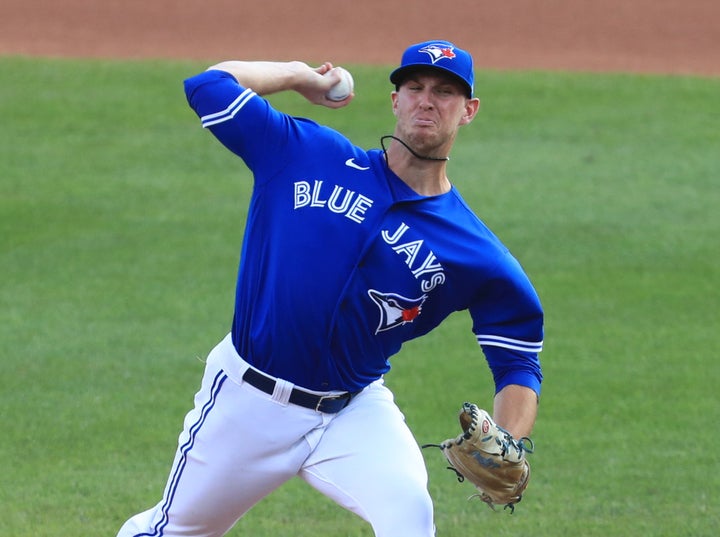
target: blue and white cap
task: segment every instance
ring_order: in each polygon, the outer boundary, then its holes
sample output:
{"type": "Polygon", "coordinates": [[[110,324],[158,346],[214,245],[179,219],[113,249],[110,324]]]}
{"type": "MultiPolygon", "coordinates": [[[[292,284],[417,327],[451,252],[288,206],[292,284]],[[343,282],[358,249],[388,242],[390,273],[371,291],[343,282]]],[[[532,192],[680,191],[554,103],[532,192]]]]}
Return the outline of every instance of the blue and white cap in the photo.
{"type": "Polygon", "coordinates": [[[466,88],[468,97],[472,97],[474,90],[474,82],[473,61],[470,53],[457,47],[450,42],[442,40],[434,40],[412,45],[406,49],[402,56],[401,65],[390,74],[390,81],[398,87],[409,73],[419,68],[433,68],[442,70],[455,76],[466,88]]]}

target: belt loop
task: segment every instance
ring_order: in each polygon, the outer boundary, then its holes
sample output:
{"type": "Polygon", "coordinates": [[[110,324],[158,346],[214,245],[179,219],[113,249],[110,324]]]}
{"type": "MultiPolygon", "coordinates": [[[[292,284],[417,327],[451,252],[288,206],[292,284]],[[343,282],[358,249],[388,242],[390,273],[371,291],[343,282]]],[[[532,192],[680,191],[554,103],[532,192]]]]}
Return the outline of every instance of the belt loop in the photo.
{"type": "Polygon", "coordinates": [[[272,399],[277,402],[285,406],[289,404],[290,397],[293,389],[295,385],[291,383],[282,379],[276,378],[274,389],[272,395],[272,399]]]}

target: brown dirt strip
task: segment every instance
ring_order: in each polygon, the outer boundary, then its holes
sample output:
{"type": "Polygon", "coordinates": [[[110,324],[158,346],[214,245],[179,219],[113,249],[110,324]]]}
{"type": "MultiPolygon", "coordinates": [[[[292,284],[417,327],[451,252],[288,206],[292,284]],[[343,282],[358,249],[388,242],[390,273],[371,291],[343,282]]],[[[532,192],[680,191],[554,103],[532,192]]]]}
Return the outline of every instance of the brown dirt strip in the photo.
{"type": "Polygon", "coordinates": [[[223,59],[300,59],[313,62],[396,64],[402,51],[409,43],[444,37],[473,52],[478,68],[564,70],[693,74],[720,76],[720,2],[716,0],[507,0],[501,2],[485,0],[302,0],[267,0],[260,2],[228,0],[4,0],[0,9],[0,55],[32,55],[56,57],[135,58],[177,58],[216,61],[223,59]]]}

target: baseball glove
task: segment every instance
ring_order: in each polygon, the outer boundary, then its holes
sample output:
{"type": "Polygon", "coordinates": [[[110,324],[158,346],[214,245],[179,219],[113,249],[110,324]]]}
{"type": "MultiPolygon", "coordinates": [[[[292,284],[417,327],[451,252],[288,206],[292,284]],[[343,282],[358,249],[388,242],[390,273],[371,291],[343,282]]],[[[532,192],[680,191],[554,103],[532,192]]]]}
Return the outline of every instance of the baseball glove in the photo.
{"type": "Polygon", "coordinates": [[[475,404],[465,402],[459,413],[459,419],[463,432],[457,437],[446,440],[439,445],[427,444],[422,447],[439,447],[451,465],[448,469],[455,471],[459,481],[469,480],[480,492],[470,497],[478,497],[495,510],[495,505],[503,505],[514,513],[514,505],[521,501],[522,495],[528,484],[530,475],[530,467],[525,457],[526,453],[532,453],[534,448],[533,441],[526,437],[517,440],[508,432],[497,425],[486,411],[479,408],[475,404]]]}

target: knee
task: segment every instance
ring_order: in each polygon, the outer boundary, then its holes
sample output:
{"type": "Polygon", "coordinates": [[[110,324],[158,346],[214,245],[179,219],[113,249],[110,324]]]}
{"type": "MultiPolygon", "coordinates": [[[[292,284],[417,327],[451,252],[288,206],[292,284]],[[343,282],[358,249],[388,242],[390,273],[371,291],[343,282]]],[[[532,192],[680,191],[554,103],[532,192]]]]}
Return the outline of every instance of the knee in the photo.
{"type": "Polygon", "coordinates": [[[385,488],[383,496],[382,507],[369,521],[377,537],[431,537],[435,536],[432,500],[425,486],[390,486],[385,488]]]}

